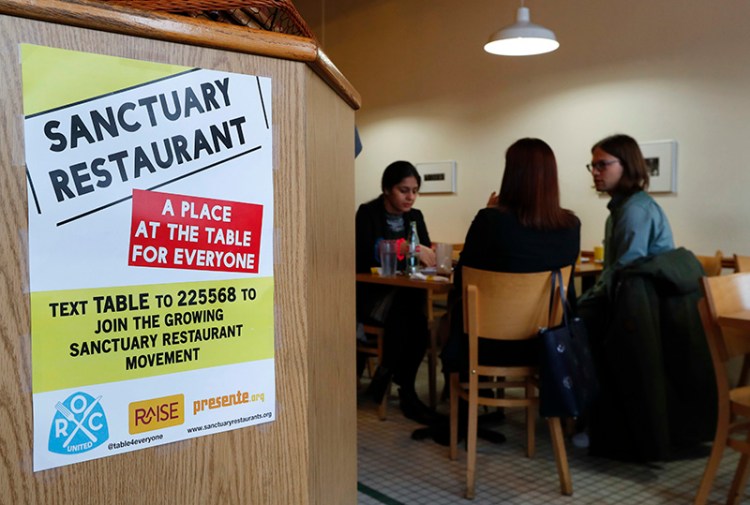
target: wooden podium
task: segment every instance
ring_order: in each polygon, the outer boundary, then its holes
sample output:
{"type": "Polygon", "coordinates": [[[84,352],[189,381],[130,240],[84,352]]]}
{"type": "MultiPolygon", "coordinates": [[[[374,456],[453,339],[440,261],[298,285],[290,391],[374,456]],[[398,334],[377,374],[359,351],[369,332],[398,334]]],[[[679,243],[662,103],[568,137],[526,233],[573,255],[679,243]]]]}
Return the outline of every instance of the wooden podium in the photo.
{"type": "Polygon", "coordinates": [[[0,223],[0,348],[0,503],[37,505],[110,504],[204,504],[351,505],[357,502],[354,271],[354,112],[359,106],[359,96],[320,51],[313,40],[163,14],[152,14],[111,8],[103,4],[46,0],[0,0],[0,223]],[[271,77],[273,81],[275,345],[277,421],[33,473],[32,377],[27,228],[28,203],[25,171],[20,53],[18,45],[24,43],[99,53],[126,58],[271,77]]]}

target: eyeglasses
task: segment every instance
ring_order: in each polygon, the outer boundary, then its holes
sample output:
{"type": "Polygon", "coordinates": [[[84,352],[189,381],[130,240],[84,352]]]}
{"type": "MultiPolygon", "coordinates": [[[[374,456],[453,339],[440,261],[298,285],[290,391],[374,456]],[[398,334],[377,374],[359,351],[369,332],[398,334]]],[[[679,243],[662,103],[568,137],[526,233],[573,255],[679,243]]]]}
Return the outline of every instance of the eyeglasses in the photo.
{"type": "Polygon", "coordinates": [[[589,172],[593,172],[593,170],[601,171],[605,170],[607,166],[618,162],[620,161],[616,159],[614,160],[599,161],[589,164],[587,164],[586,167],[589,172]]]}

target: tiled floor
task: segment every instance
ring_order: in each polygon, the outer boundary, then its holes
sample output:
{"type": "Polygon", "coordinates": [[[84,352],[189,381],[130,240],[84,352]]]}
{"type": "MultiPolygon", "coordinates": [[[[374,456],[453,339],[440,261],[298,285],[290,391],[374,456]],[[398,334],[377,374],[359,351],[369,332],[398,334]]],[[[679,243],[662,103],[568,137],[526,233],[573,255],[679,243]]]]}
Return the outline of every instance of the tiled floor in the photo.
{"type": "MultiPolygon", "coordinates": [[[[627,464],[588,456],[585,449],[578,449],[568,442],[567,447],[574,491],[572,498],[559,495],[559,484],[546,424],[540,420],[537,431],[537,452],[533,459],[525,458],[523,444],[525,439],[521,411],[509,411],[506,422],[496,429],[504,433],[508,440],[505,444],[495,445],[480,440],[478,447],[476,497],[472,502],[463,499],[465,476],[465,453],[462,446],[457,462],[448,460],[448,449],[429,440],[415,441],[410,438],[411,432],[419,426],[401,415],[396,397],[392,399],[386,421],[378,421],[375,405],[361,397],[358,410],[359,505],[440,505],[470,503],[477,505],[591,505],[691,504],[700,481],[707,457],[677,461],[650,466],[627,464]]],[[[738,457],[728,448],[711,496],[711,504],[723,504],[738,457]]],[[[745,503],[750,504],[750,496],[746,495],[745,503]]],[[[445,411],[446,404],[438,408],[445,411]]]]}

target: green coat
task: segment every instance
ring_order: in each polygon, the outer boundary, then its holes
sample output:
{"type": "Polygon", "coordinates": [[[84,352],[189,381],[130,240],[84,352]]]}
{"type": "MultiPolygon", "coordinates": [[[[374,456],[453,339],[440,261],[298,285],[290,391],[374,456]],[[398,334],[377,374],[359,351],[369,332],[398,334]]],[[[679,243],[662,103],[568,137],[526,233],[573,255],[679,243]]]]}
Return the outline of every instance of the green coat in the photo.
{"type": "Polygon", "coordinates": [[[589,328],[591,345],[601,385],[601,392],[590,413],[590,452],[595,455],[631,461],[665,461],[700,442],[713,440],[716,422],[717,398],[714,372],[706,339],[697,309],[697,302],[701,298],[700,279],[704,271],[691,251],[681,248],[635,262],[615,272],[604,296],[598,300],[589,300],[579,306],[579,313],[589,328]]]}

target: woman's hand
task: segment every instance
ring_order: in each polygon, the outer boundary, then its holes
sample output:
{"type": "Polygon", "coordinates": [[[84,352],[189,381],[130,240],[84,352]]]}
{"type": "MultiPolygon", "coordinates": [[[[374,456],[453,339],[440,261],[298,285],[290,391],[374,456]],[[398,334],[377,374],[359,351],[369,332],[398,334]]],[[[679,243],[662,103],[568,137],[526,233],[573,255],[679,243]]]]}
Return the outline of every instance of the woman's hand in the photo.
{"type": "Polygon", "coordinates": [[[436,266],[436,254],[434,250],[429,247],[424,245],[420,245],[419,250],[419,258],[421,263],[428,267],[432,267],[436,266]]]}
{"type": "Polygon", "coordinates": [[[493,191],[490,196],[487,203],[487,207],[497,207],[499,204],[499,198],[496,192],[493,191]]]}
{"type": "Polygon", "coordinates": [[[408,241],[402,238],[398,239],[398,243],[397,247],[398,247],[399,260],[401,260],[407,257],[409,252],[409,245],[408,241]]]}

